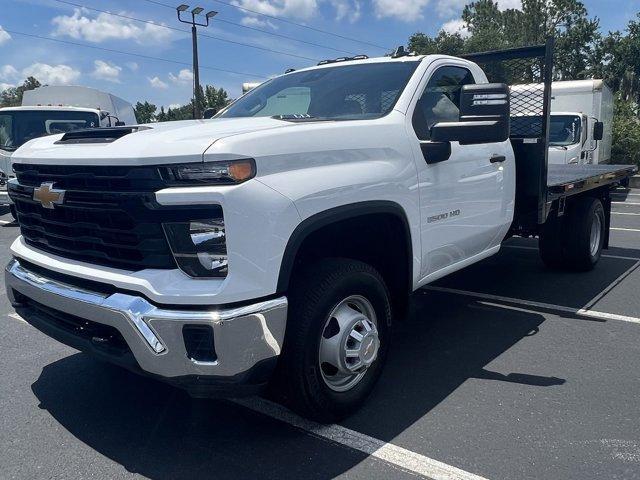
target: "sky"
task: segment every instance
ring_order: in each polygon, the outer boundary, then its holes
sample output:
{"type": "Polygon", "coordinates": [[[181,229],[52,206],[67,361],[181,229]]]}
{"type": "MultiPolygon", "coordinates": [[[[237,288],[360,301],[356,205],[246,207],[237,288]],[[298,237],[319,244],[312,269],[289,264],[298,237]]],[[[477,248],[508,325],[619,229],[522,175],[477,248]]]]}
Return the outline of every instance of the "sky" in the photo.
{"type": "MultiPolygon", "coordinates": [[[[182,2],[167,0],[0,0],[0,90],[20,83],[29,75],[51,85],[86,85],[110,92],[131,102],[146,101],[165,107],[186,104],[191,97],[193,80],[190,26],[177,21],[175,6],[182,2]]],[[[199,27],[200,82],[227,89],[232,98],[240,95],[242,83],[261,81],[291,68],[310,66],[323,59],[360,54],[379,56],[408,41],[410,35],[419,31],[432,35],[443,29],[454,31],[460,28],[459,16],[467,0],[196,0],[183,0],[191,5],[218,12],[207,27],[199,27]]],[[[622,30],[640,9],[640,0],[585,0],[589,13],[599,18],[602,31],[622,30]]],[[[501,8],[518,8],[520,0],[498,0],[501,8]]]]}

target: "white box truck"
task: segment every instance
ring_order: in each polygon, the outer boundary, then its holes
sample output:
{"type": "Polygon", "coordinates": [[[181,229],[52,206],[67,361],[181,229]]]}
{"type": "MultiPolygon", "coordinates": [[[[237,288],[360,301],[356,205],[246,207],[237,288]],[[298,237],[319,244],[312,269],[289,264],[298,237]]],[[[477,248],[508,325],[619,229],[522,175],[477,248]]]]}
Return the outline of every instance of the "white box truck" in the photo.
{"type": "MultiPolygon", "coordinates": [[[[91,88],[80,86],[44,86],[24,93],[21,106],[0,108],[0,171],[13,178],[11,158],[13,152],[20,146],[33,138],[87,128],[137,124],[134,109],[130,103],[114,95],[91,88]]],[[[0,186],[0,204],[9,203],[5,187],[0,186]]]]}
{"type": "Polygon", "coordinates": [[[597,79],[553,82],[552,87],[550,141],[549,162],[563,164],[594,164],[609,163],[611,158],[612,132],[614,105],[613,93],[606,85],[603,80],[597,79]],[[602,128],[601,141],[593,134],[602,128]]]}
{"type": "MultiPolygon", "coordinates": [[[[601,164],[610,162],[611,156],[613,114],[614,103],[612,91],[607,87],[603,80],[593,79],[574,81],[558,81],[552,83],[551,109],[549,121],[549,147],[548,160],[550,164],[601,164]]],[[[514,114],[512,121],[516,126],[515,130],[523,134],[539,128],[542,117],[529,111],[527,97],[538,98],[544,95],[539,85],[522,84],[511,86],[511,102],[523,103],[523,108],[514,114]]]]}

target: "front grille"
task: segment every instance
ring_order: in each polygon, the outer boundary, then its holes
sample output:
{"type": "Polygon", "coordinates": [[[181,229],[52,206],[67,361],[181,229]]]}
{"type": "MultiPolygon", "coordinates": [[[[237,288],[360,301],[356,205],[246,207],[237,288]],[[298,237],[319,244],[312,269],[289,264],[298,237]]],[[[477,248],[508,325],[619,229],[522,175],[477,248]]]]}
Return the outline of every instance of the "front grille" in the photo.
{"type": "Polygon", "coordinates": [[[15,204],[22,235],[28,245],[63,257],[100,265],[135,271],[147,268],[172,269],[177,267],[165,236],[162,224],[169,222],[216,218],[222,215],[219,205],[204,209],[167,208],[156,204],[154,192],[167,186],[156,167],[55,166],[15,164],[17,183],[10,186],[10,195],[15,204]],[[52,209],[44,208],[40,202],[33,200],[34,188],[51,181],[55,188],[65,190],[64,203],[52,209]]]}

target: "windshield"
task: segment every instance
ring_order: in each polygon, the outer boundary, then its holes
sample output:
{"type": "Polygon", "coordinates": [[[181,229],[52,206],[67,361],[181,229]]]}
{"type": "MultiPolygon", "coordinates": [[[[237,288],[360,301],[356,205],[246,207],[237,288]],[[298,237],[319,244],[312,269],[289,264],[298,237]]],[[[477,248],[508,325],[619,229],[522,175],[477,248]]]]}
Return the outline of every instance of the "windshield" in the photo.
{"type": "Polygon", "coordinates": [[[552,146],[568,146],[579,142],[581,137],[581,117],[565,115],[552,115],[550,120],[549,145],[552,146]]]}
{"type": "Polygon", "coordinates": [[[420,62],[388,62],[338,66],[292,73],[273,79],[252,90],[217,116],[222,118],[237,117],[279,117],[283,119],[295,121],[314,120],[354,120],[378,118],[387,114],[392,110],[404,88],[420,62]]]}
{"type": "Polygon", "coordinates": [[[89,112],[67,111],[29,110],[19,111],[0,111],[0,150],[13,151],[31,139],[52,134],[63,133],[78,129],[99,127],[99,119],[96,113],[89,112]]]}

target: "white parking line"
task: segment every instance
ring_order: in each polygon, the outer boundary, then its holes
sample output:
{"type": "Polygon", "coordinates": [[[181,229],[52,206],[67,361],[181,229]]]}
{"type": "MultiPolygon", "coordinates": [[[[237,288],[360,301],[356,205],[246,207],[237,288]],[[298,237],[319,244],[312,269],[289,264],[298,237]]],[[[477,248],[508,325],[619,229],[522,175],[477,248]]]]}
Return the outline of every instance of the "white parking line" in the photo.
{"type": "Polygon", "coordinates": [[[589,310],[583,308],[579,309],[558,305],[515,298],[455,289],[444,287],[430,286],[426,286],[421,289],[461,295],[486,300],[491,300],[499,302],[510,303],[540,309],[574,314],[575,315],[599,319],[600,320],[617,320],[632,323],[640,324],[640,318],[589,310]]]}
{"type": "Polygon", "coordinates": [[[611,214],[616,215],[627,215],[636,216],[640,216],[640,213],[624,212],[611,212],[611,214]]]}
{"type": "Polygon", "coordinates": [[[22,317],[16,313],[10,313],[12,314],[8,314],[8,317],[26,324],[28,323],[22,317]]]}
{"type": "Polygon", "coordinates": [[[640,266],[640,261],[638,261],[624,272],[596,296],[590,300],[587,304],[583,306],[581,310],[586,311],[590,309],[593,306],[632,273],[640,266]]]}
{"type": "MultiPolygon", "coordinates": [[[[636,261],[640,260],[640,258],[634,257],[616,255],[608,254],[602,254],[601,257],[604,258],[609,258],[627,260],[636,261]]],[[[520,249],[525,250],[532,250],[539,251],[538,247],[533,247],[517,245],[503,245],[502,248],[520,249]]]]}
{"type": "Polygon", "coordinates": [[[610,230],[617,231],[623,231],[636,232],[640,232],[640,229],[625,228],[611,227],[610,226],[610,230]]]}
{"type": "Polygon", "coordinates": [[[640,203],[628,202],[613,201],[610,203],[617,205],[625,205],[636,206],[640,206],[640,203]]]}
{"type": "Polygon", "coordinates": [[[10,221],[0,220],[0,224],[7,224],[14,223],[10,221]]]}
{"type": "Polygon", "coordinates": [[[484,477],[468,472],[403,448],[366,435],[336,424],[324,425],[302,418],[283,407],[258,397],[234,399],[233,402],[254,411],[283,422],[316,436],[364,453],[398,467],[403,470],[434,480],[486,480],[484,477]]]}

